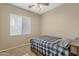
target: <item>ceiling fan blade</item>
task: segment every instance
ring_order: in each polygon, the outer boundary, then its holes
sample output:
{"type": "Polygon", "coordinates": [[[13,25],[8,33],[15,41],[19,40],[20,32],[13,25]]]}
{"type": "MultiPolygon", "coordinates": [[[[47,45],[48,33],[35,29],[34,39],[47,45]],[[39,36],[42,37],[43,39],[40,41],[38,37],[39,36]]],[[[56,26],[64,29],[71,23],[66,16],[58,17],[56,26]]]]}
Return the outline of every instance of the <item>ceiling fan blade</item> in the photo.
{"type": "Polygon", "coordinates": [[[34,5],[29,5],[28,8],[30,8],[34,7],[34,5]]]}
{"type": "Polygon", "coordinates": [[[37,3],[40,5],[48,6],[50,4],[48,3],[37,3]]]}

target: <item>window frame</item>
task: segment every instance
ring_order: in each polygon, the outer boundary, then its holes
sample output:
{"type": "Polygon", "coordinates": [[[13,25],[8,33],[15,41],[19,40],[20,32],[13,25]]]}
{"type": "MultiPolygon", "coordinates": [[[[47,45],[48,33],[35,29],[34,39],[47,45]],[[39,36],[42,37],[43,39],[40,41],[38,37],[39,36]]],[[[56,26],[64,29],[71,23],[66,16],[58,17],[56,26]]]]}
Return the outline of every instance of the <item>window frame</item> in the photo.
{"type": "Polygon", "coordinates": [[[27,16],[22,16],[14,14],[10,14],[10,29],[9,33],[10,31],[10,36],[14,36],[23,35],[30,35],[31,33],[31,18],[27,16]],[[21,20],[20,24],[21,23],[20,25],[22,26],[20,27],[21,33],[19,34],[12,34],[11,29],[11,21],[12,17],[11,19],[12,15],[22,17],[20,18],[21,20]],[[30,32],[23,33],[23,17],[26,17],[28,19],[25,19],[29,21],[29,30],[26,30],[30,32]]]}

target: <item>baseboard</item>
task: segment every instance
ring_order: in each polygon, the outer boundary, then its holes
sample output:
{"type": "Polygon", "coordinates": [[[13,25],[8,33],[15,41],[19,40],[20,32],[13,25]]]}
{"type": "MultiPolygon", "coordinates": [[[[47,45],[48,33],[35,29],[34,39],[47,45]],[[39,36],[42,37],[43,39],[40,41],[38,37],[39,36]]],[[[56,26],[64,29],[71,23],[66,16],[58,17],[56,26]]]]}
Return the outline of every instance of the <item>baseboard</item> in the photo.
{"type": "Polygon", "coordinates": [[[9,48],[2,50],[0,50],[0,52],[2,52],[12,49],[19,47],[26,45],[28,44],[24,44],[22,45],[21,45],[9,48]]]}

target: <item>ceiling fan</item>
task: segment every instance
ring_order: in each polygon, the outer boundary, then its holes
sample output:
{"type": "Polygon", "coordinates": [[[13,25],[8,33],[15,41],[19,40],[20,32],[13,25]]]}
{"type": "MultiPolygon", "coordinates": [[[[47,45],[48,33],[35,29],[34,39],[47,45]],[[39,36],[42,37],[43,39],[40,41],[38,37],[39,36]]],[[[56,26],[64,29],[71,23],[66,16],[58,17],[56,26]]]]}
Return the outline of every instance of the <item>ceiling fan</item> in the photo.
{"type": "Polygon", "coordinates": [[[28,8],[44,8],[49,6],[49,3],[35,3],[31,5],[28,5],[28,8]]]}

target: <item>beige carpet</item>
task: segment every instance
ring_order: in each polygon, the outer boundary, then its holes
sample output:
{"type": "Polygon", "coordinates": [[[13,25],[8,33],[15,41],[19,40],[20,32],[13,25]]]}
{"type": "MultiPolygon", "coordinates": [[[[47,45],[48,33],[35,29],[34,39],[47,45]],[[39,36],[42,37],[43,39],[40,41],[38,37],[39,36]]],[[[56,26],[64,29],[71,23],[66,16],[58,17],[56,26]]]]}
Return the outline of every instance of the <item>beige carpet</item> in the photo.
{"type": "Polygon", "coordinates": [[[31,45],[26,45],[12,49],[2,52],[0,52],[0,56],[37,56],[31,51],[30,46],[31,45]]]}

